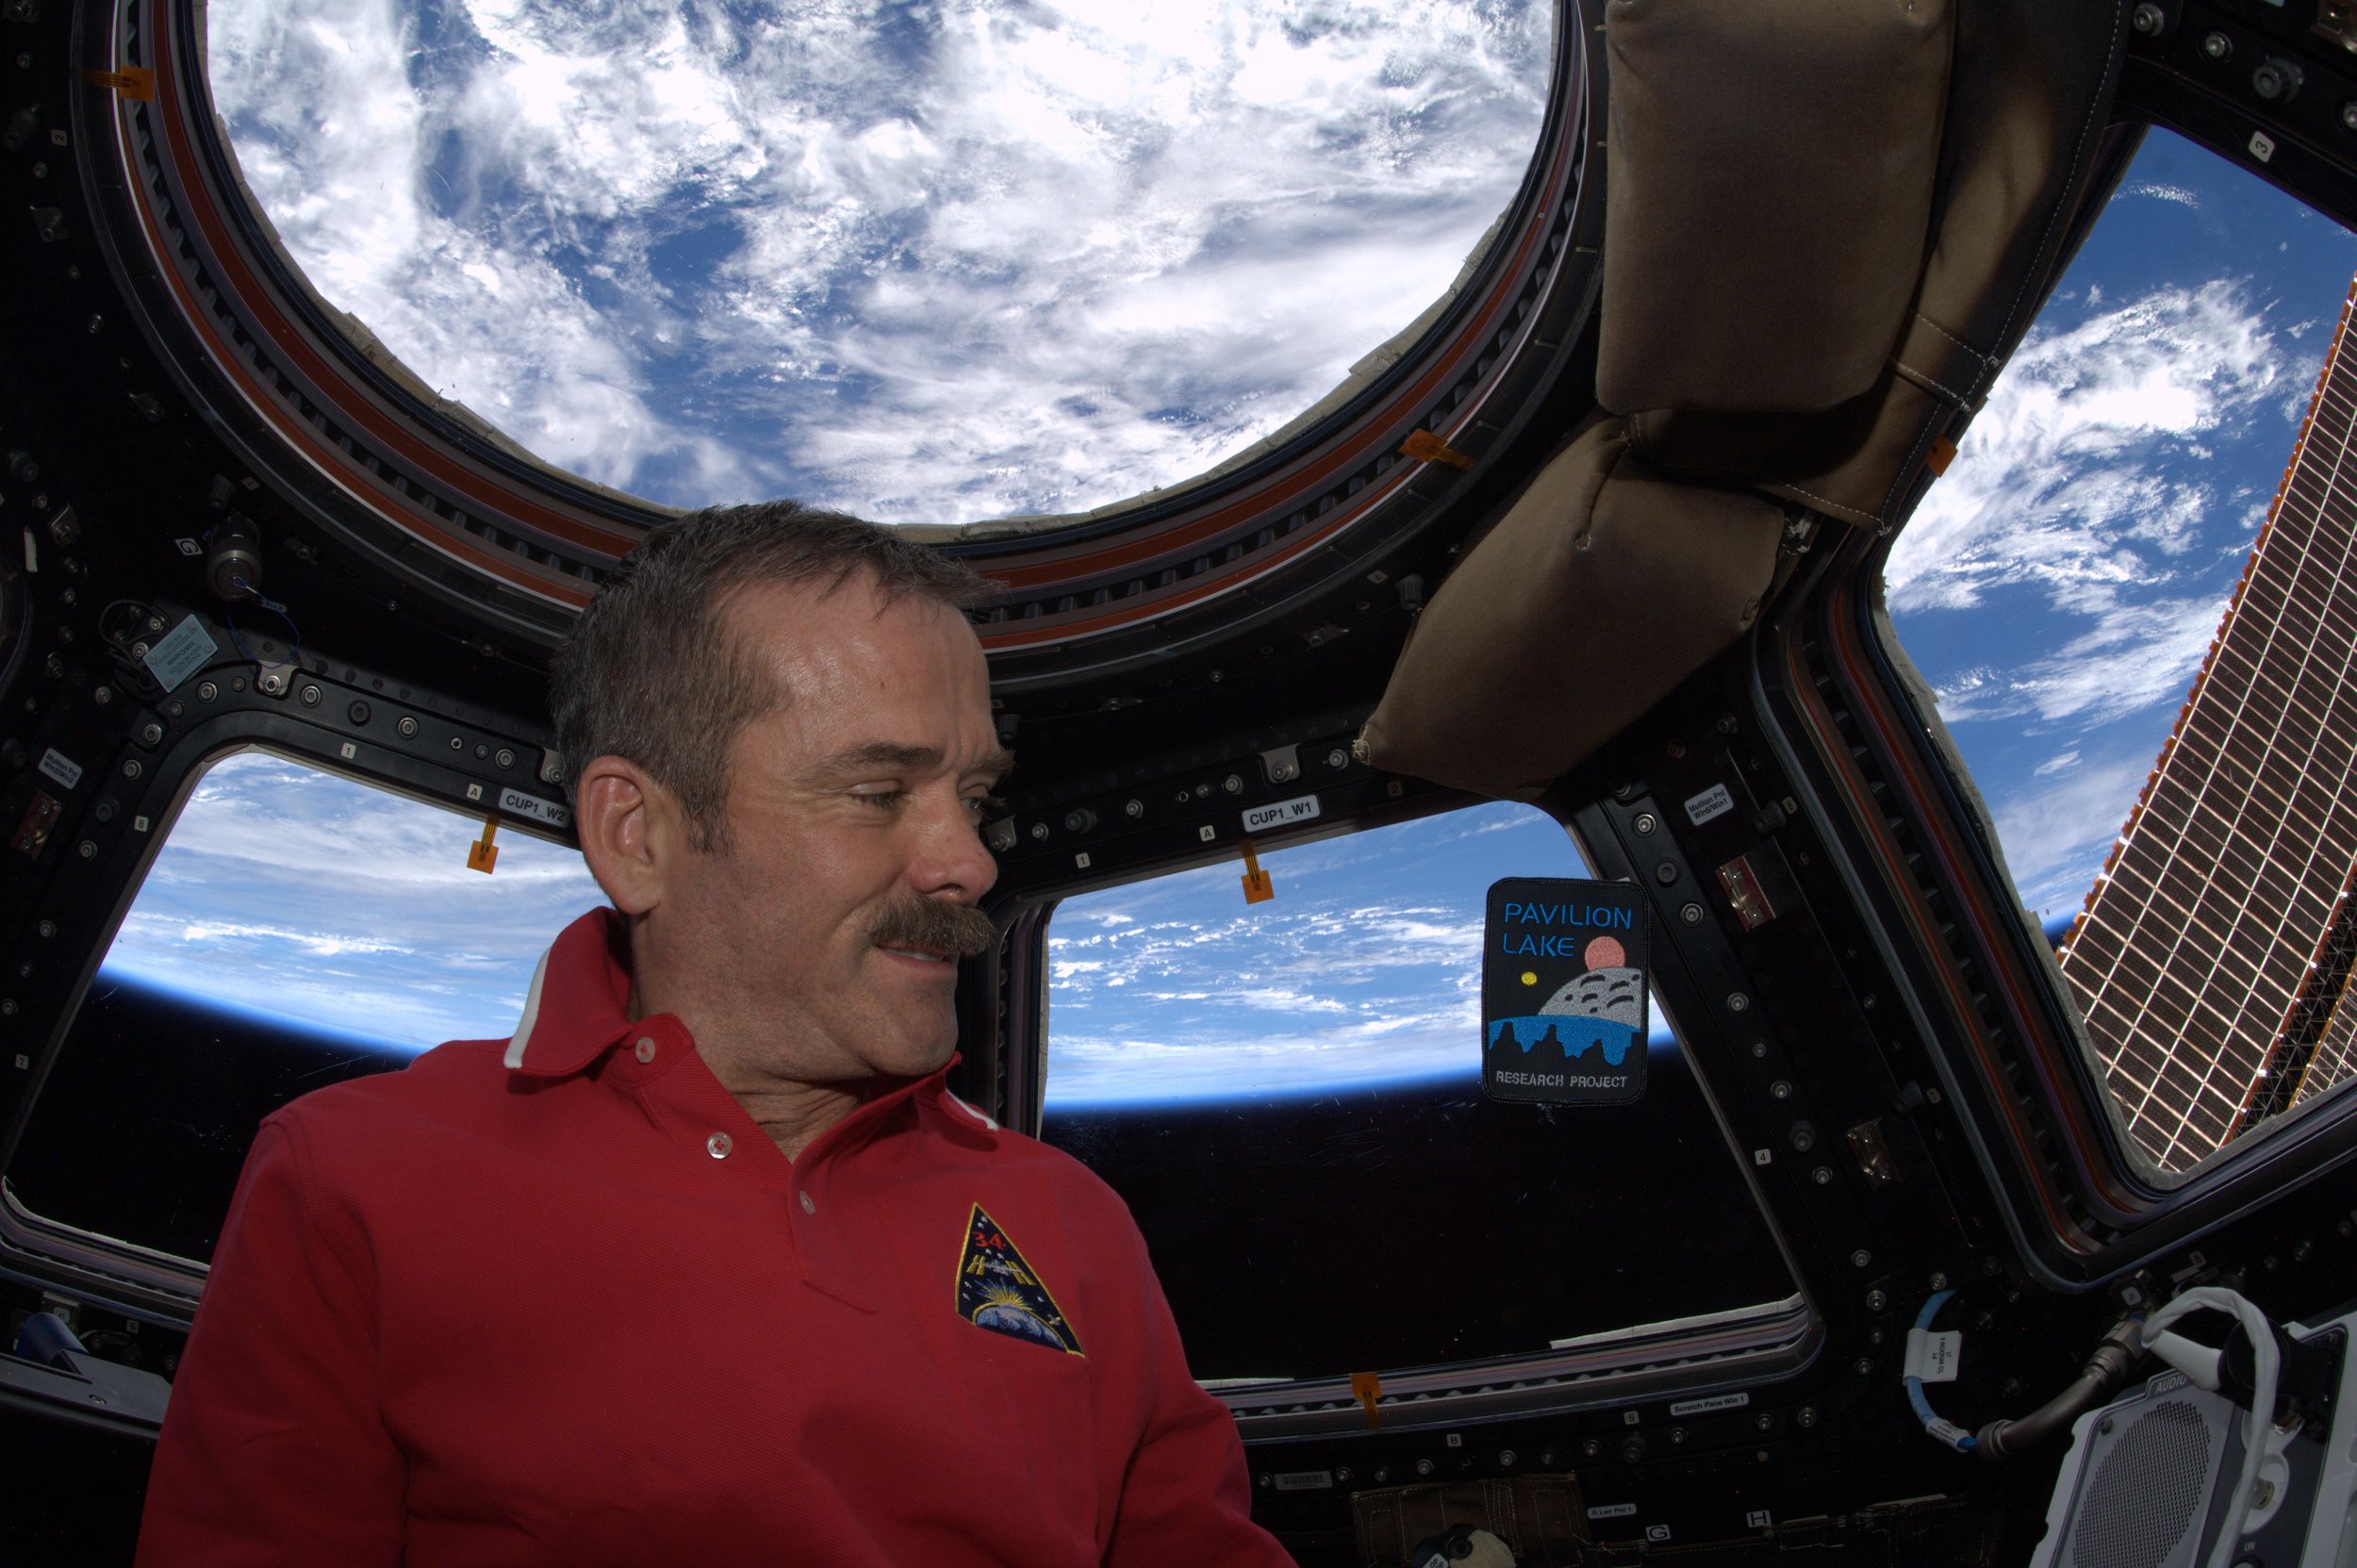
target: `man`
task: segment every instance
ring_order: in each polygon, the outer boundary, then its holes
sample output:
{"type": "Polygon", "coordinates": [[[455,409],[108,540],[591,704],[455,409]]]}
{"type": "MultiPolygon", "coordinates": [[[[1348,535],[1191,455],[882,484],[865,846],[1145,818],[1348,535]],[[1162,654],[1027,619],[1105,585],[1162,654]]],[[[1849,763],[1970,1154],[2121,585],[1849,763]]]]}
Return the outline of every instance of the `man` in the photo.
{"type": "Polygon", "coordinates": [[[446,1044],[398,1072],[322,1089],[271,1116],[248,1158],[161,1432],[140,1548],[142,1564],[812,1564],[828,1568],[1281,1564],[1290,1560],[1249,1521],[1241,1450],[1228,1412],[1193,1382],[1141,1240],[1119,1200],[1073,1161],[996,1125],[947,1093],[957,961],[995,940],[977,904],[996,877],[976,825],[1010,759],[995,736],[981,646],[962,612],[983,586],[963,568],[870,524],[780,504],[702,513],[655,533],[603,586],[558,663],[552,701],[584,856],[613,904],[569,926],[542,961],[513,1039],[446,1044]]]}

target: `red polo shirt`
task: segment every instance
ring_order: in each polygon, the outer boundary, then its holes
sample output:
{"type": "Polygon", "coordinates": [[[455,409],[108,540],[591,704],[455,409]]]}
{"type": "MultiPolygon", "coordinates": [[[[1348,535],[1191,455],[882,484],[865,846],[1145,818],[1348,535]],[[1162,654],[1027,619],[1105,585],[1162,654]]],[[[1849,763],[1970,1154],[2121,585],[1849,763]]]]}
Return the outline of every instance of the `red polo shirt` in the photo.
{"type": "Polygon", "coordinates": [[[789,1162],[706,1068],[676,1018],[628,1020],[618,922],[602,910],[569,926],[544,959],[514,1040],[445,1044],[397,1072],[319,1090],[268,1118],[249,1156],[177,1377],[153,1470],[139,1555],[140,1564],[719,1565],[804,1563],[848,1568],[1277,1565],[1291,1560],[1250,1520],[1242,1449],[1228,1410],[1194,1382],[1142,1241],[1120,1199],[1074,1160],[996,1125],[946,1092],[939,1073],[866,1103],[789,1162]]]}

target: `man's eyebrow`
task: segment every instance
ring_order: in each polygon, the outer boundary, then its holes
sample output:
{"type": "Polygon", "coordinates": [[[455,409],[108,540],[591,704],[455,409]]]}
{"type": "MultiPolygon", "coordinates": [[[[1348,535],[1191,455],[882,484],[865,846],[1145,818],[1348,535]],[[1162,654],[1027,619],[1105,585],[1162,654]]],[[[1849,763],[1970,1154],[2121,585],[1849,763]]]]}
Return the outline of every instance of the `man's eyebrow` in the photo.
{"type": "MultiPolygon", "coordinates": [[[[826,758],[820,766],[826,772],[849,774],[876,769],[895,771],[929,771],[940,766],[943,754],[937,747],[877,740],[853,747],[826,758]]],[[[1015,755],[1008,749],[1001,746],[981,760],[971,771],[1003,774],[1013,769],[1015,755]]]]}

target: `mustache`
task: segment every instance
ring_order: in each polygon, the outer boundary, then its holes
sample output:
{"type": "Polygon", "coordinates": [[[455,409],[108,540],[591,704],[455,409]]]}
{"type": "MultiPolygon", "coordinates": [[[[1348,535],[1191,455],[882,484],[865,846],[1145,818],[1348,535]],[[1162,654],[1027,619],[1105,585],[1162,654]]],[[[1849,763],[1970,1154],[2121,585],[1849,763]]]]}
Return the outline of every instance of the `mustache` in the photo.
{"type": "Polygon", "coordinates": [[[879,914],[871,932],[871,940],[967,956],[981,955],[996,944],[997,934],[992,919],[977,909],[918,895],[890,900],[879,914]]]}

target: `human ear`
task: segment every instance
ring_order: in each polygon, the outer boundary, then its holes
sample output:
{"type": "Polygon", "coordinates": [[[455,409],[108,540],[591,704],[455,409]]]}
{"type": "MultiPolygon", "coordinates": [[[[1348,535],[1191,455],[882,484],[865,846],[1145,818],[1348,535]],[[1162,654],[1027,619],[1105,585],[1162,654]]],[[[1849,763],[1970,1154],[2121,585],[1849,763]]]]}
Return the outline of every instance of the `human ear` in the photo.
{"type": "Polygon", "coordinates": [[[575,788],[575,827],[582,852],[595,880],[623,916],[635,916],[651,912],[661,901],[666,877],[675,864],[681,845],[678,806],[668,792],[629,759],[605,754],[585,766],[575,788]]]}

